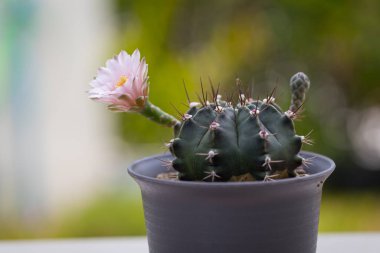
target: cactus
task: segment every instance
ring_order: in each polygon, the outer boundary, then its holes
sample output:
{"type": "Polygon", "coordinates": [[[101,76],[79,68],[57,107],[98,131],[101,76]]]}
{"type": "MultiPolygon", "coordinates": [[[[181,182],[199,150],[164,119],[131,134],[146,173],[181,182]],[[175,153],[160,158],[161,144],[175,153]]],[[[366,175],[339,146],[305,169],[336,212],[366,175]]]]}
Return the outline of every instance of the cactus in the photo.
{"type": "Polygon", "coordinates": [[[241,92],[239,96],[239,102],[234,106],[231,102],[222,100],[220,95],[213,91],[213,102],[208,102],[205,98],[199,103],[190,103],[190,108],[182,117],[182,123],[176,128],[175,137],[168,144],[169,149],[175,158],[170,164],[179,174],[179,179],[184,180],[217,181],[228,181],[235,178],[241,179],[247,175],[256,180],[267,180],[300,175],[297,169],[303,164],[307,165],[308,161],[298,155],[303,143],[310,143],[307,137],[296,135],[293,121],[305,98],[305,93],[311,84],[304,73],[298,73],[291,78],[292,96],[292,102],[288,111],[283,112],[274,101],[273,93],[263,100],[248,98],[241,92]]]}
{"type": "MultiPolygon", "coordinates": [[[[184,180],[216,181],[243,180],[270,180],[292,176],[304,175],[301,165],[307,166],[310,161],[298,155],[303,143],[310,144],[309,134],[305,136],[296,136],[293,120],[297,118],[305,99],[305,94],[311,85],[307,76],[302,73],[295,74],[290,80],[292,94],[290,109],[284,112],[275,103],[273,93],[262,100],[246,97],[239,87],[239,101],[235,106],[229,98],[225,102],[212,86],[212,102],[208,102],[202,86],[202,96],[199,103],[191,102],[186,91],[190,109],[182,117],[181,123],[174,117],[166,113],[149,101],[149,86],[148,67],[144,58],[140,59],[140,53],[137,48],[131,56],[123,50],[113,58],[107,61],[105,67],[99,68],[98,74],[90,84],[92,88],[89,93],[91,99],[107,104],[109,109],[119,112],[133,112],[138,113],[159,124],[169,127],[173,127],[175,137],[167,145],[175,158],[171,161],[164,161],[164,165],[177,170],[179,179],[184,180]]],[[[168,177],[173,179],[173,172],[168,177]]]]}

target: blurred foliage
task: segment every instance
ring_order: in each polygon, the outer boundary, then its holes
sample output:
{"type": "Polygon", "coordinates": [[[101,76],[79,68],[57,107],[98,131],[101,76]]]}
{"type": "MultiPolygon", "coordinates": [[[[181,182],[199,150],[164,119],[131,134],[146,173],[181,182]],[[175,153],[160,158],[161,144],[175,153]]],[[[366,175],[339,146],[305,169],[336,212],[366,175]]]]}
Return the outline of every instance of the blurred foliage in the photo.
{"type": "Polygon", "coordinates": [[[326,191],[323,196],[321,208],[320,222],[319,227],[321,232],[330,232],[353,231],[380,231],[380,202],[378,201],[380,198],[380,192],[376,191],[372,192],[332,192],[326,191]]]}
{"type": "Polygon", "coordinates": [[[75,210],[69,215],[63,218],[61,224],[57,226],[54,236],[61,237],[77,237],[100,236],[115,236],[138,235],[145,234],[145,228],[142,207],[141,198],[137,194],[133,195],[124,193],[108,194],[103,196],[99,196],[91,203],[83,209],[79,210],[75,210]]]}
{"type": "MultiPolygon", "coordinates": [[[[375,35],[378,31],[380,2],[375,0],[359,1],[323,1],[309,0],[300,2],[291,0],[271,1],[229,0],[219,1],[186,1],[182,0],[162,1],[131,1],[115,0],[115,10],[118,15],[121,46],[131,52],[137,46],[146,57],[150,67],[151,87],[151,99],[165,109],[174,112],[168,104],[172,102],[176,104],[186,100],[181,88],[183,79],[187,81],[191,90],[197,90],[200,76],[206,80],[209,76],[217,82],[221,81],[226,90],[233,88],[233,80],[237,75],[246,83],[254,82],[260,96],[277,84],[281,90],[287,91],[288,78],[297,71],[305,71],[310,75],[314,88],[310,96],[322,95],[326,98],[324,104],[318,103],[319,110],[328,109],[331,114],[346,104],[335,105],[343,98],[352,106],[360,106],[376,103],[380,91],[376,86],[380,78],[376,73],[380,60],[380,51],[376,50],[380,41],[380,37],[375,35]],[[330,89],[337,90],[339,101],[333,99],[330,89]],[[318,94],[317,90],[324,91],[328,94],[318,94]],[[357,99],[364,96],[368,99],[357,99]],[[364,90],[360,84],[366,85],[364,90]]],[[[141,120],[134,118],[124,125],[126,129],[138,131],[142,137],[151,138],[156,131],[151,131],[152,136],[146,136],[146,129],[133,127],[137,125],[142,126],[141,120]]],[[[311,98],[309,103],[320,102],[311,98]]],[[[279,99],[287,99],[287,94],[279,99]]],[[[327,122],[319,122],[325,126],[327,122]]]]}
{"type": "MultiPolygon", "coordinates": [[[[200,79],[208,85],[209,77],[215,83],[221,83],[223,94],[230,93],[235,89],[235,78],[239,77],[247,87],[253,85],[254,97],[263,96],[277,86],[276,100],[284,109],[289,106],[289,95],[288,80],[295,72],[302,71],[309,75],[312,85],[305,107],[303,122],[296,122],[297,133],[304,135],[314,129],[312,136],[316,145],[304,147],[304,149],[328,155],[336,161],[338,170],[355,171],[366,168],[364,163],[358,159],[352,145],[352,137],[355,133],[349,132],[348,123],[353,124],[355,130],[359,122],[353,118],[353,112],[359,112],[373,106],[379,106],[380,89],[378,85],[380,77],[377,73],[380,65],[380,38],[378,25],[380,21],[380,1],[374,0],[355,1],[337,0],[328,1],[264,0],[260,1],[242,0],[200,1],[173,0],[161,1],[141,1],[114,0],[114,8],[117,19],[120,43],[114,46],[127,49],[130,53],[137,47],[147,59],[151,86],[150,100],[173,115],[178,115],[170,104],[174,104],[183,113],[187,108],[183,105],[186,100],[182,85],[183,79],[186,83],[193,100],[195,92],[199,92],[200,79]]],[[[171,130],[156,125],[137,115],[127,114],[120,114],[120,134],[127,142],[165,142],[172,137],[171,130]]],[[[374,186],[380,187],[380,163],[370,178],[376,178],[374,186]]],[[[350,173],[360,177],[361,172],[350,173]]],[[[333,176],[332,181],[341,180],[333,176]]],[[[343,182],[350,181],[346,177],[343,182]]]]}

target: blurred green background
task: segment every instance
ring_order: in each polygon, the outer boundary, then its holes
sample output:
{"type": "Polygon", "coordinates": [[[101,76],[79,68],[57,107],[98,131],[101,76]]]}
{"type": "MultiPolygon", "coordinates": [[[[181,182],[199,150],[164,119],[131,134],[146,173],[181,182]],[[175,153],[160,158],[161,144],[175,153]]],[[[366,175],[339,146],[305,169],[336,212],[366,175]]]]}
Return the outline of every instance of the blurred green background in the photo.
{"type": "MultiPolygon", "coordinates": [[[[337,163],[337,169],[325,185],[320,222],[320,232],[335,231],[369,231],[380,230],[380,57],[380,1],[374,0],[352,1],[335,0],[327,1],[307,0],[303,1],[289,0],[267,1],[237,0],[200,1],[170,0],[166,1],[124,0],[112,0],[110,4],[111,15],[114,19],[114,37],[102,54],[106,58],[124,48],[130,53],[136,48],[145,56],[149,65],[150,86],[150,101],[174,115],[170,102],[182,111],[187,108],[180,103],[186,100],[182,85],[184,79],[191,95],[199,91],[200,78],[206,82],[210,77],[215,83],[221,83],[222,95],[235,89],[235,78],[239,77],[246,86],[253,85],[255,94],[263,96],[277,86],[276,100],[285,109],[289,103],[288,79],[295,73],[301,71],[307,73],[312,83],[302,122],[296,122],[297,133],[305,134],[313,130],[314,145],[305,148],[331,157],[337,163]]],[[[22,221],[8,217],[0,219],[0,239],[52,237],[76,237],[130,235],[141,235],[145,233],[141,202],[137,187],[130,181],[134,189],[123,187],[122,182],[96,193],[83,205],[69,208],[55,219],[41,221],[37,227],[26,226],[22,221]]],[[[119,114],[111,117],[116,122],[114,131],[123,141],[123,145],[129,145],[140,150],[139,157],[162,151],[162,144],[171,138],[171,130],[162,128],[134,114],[119,114]]]]}

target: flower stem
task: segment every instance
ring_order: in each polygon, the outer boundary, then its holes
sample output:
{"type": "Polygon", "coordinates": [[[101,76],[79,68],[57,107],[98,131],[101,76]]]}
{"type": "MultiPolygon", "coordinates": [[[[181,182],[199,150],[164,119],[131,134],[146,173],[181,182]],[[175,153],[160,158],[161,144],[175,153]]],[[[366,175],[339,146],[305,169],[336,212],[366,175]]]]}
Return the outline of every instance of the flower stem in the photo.
{"type": "Polygon", "coordinates": [[[168,127],[172,127],[177,125],[181,123],[176,119],[176,118],[169,114],[163,111],[158,107],[152,104],[148,101],[145,101],[145,105],[141,112],[140,113],[149,119],[157,123],[168,127]]]}

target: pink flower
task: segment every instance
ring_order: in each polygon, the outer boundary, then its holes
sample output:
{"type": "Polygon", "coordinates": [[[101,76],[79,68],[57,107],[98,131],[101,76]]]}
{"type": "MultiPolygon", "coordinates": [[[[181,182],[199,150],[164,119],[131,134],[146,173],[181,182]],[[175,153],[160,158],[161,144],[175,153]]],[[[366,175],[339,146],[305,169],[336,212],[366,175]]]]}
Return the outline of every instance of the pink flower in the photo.
{"type": "Polygon", "coordinates": [[[140,60],[140,53],[138,49],[136,49],[131,56],[123,50],[118,55],[111,59],[107,60],[106,67],[99,68],[97,75],[90,84],[92,88],[89,92],[89,98],[101,102],[108,104],[108,109],[121,112],[136,111],[140,111],[143,109],[148,97],[148,66],[146,63],[144,58],[140,60]]]}

